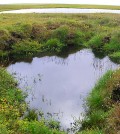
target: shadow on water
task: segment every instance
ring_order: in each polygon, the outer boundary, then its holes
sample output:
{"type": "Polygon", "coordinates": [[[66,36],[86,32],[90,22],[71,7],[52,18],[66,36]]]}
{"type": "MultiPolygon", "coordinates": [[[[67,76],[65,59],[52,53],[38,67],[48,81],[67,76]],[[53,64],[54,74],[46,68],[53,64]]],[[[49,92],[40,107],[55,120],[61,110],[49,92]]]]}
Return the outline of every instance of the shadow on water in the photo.
{"type": "Polygon", "coordinates": [[[31,109],[36,109],[39,111],[43,111],[44,114],[47,119],[53,118],[54,119],[61,122],[61,126],[65,129],[70,128],[74,126],[75,120],[81,119],[83,118],[82,113],[85,113],[84,104],[85,104],[85,100],[87,96],[95,85],[95,84],[100,77],[106,72],[111,69],[113,70],[118,68],[120,66],[110,61],[111,60],[107,57],[97,58],[95,54],[89,49],[83,49],[79,51],[70,49],[69,52],[70,54],[66,53],[62,55],[64,57],[56,56],[50,56],[34,57],[33,59],[26,62],[24,61],[15,62],[11,64],[7,67],[7,70],[17,79],[19,83],[19,87],[25,92],[28,94],[26,101],[31,109]]]}
{"type": "MultiPolygon", "coordinates": [[[[73,54],[77,52],[79,51],[77,50],[81,50],[86,48],[80,47],[71,47],[73,46],[70,47],[65,49],[65,50],[58,54],[45,52],[44,53],[40,53],[33,55],[25,55],[27,56],[23,55],[9,55],[9,57],[5,59],[0,59],[0,66],[2,66],[6,67],[10,65],[11,64],[13,64],[17,62],[21,62],[32,63],[34,57],[43,58],[41,57],[50,56],[55,56],[65,59],[71,54],[73,54]]],[[[102,59],[106,57],[106,54],[103,52],[99,52],[95,50],[92,50],[92,52],[95,56],[97,58],[102,59]]],[[[120,64],[119,63],[117,60],[109,59],[116,64],[120,64]]]]}
{"type": "Polygon", "coordinates": [[[0,59],[0,66],[5,66],[6,67],[10,65],[11,64],[13,64],[17,62],[22,62],[31,63],[34,57],[43,58],[41,57],[48,56],[57,56],[65,59],[66,58],[71,54],[76,53],[78,50],[83,49],[82,47],[78,48],[79,47],[75,47],[73,46],[72,48],[72,46],[70,47],[65,49],[65,50],[58,54],[45,52],[41,53],[37,53],[34,55],[20,55],[22,54],[16,55],[10,54],[9,57],[8,57],[5,59],[0,59]]]}
{"type": "Polygon", "coordinates": [[[95,57],[101,59],[105,58],[106,55],[103,51],[99,52],[95,50],[92,50],[93,54],[94,52],[95,57]]]}

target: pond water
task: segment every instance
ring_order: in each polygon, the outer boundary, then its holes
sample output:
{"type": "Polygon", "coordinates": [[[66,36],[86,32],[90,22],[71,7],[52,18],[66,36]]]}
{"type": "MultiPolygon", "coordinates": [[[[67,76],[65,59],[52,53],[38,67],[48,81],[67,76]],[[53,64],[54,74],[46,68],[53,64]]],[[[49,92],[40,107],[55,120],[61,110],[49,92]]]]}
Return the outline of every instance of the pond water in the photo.
{"type": "Polygon", "coordinates": [[[115,13],[120,14],[120,10],[116,10],[104,9],[79,9],[75,8],[77,9],[73,8],[44,8],[46,9],[42,8],[44,9],[24,9],[16,10],[6,11],[0,12],[1,13],[115,13]]]}
{"type": "Polygon", "coordinates": [[[90,49],[84,49],[72,54],[71,54],[66,58],[62,58],[55,56],[47,56],[39,58],[35,57],[32,61],[31,63],[23,62],[17,62],[8,66],[7,69],[18,81],[19,83],[19,87],[24,91],[28,93],[28,95],[26,99],[26,101],[31,109],[35,109],[40,110],[44,112],[46,118],[51,118],[51,117],[61,122],[61,126],[64,128],[70,128],[70,124],[74,122],[74,118],[75,119],[83,118],[82,117],[81,113],[84,113],[84,108],[85,100],[87,96],[95,85],[95,84],[102,75],[107,71],[111,69],[113,70],[119,67],[120,66],[110,61],[108,57],[106,57],[102,59],[96,58],[90,49]]]}

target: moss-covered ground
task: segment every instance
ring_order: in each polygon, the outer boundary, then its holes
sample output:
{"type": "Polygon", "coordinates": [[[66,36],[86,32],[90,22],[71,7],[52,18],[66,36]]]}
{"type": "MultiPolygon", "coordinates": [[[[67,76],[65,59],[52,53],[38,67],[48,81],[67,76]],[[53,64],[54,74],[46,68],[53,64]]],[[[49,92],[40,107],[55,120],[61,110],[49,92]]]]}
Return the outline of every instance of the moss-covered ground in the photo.
{"type": "Polygon", "coordinates": [[[31,9],[46,8],[81,8],[85,9],[83,8],[90,9],[109,9],[120,10],[120,6],[116,6],[104,5],[89,5],[85,4],[87,5],[81,4],[6,4],[8,5],[3,4],[1,5],[0,6],[0,11],[16,10],[21,9],[31,9]]]}

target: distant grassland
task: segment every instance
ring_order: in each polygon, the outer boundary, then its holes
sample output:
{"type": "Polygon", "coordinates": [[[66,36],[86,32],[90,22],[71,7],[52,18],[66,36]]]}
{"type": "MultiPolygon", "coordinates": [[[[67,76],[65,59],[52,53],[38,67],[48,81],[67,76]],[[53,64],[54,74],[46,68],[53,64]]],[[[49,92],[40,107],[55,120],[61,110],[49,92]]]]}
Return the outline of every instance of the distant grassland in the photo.
{"type": "Polygon", "coordinates": [[[120,6],[115,6],[101,5],[90,5],[76,4],[14,4],[10,5],[0,5],[0,11],[16,10],[19,9],[31,9],[35,8],[33,9],[42,8],[79,8],[94,9],[109,9],[120,10],[120,6]]]}

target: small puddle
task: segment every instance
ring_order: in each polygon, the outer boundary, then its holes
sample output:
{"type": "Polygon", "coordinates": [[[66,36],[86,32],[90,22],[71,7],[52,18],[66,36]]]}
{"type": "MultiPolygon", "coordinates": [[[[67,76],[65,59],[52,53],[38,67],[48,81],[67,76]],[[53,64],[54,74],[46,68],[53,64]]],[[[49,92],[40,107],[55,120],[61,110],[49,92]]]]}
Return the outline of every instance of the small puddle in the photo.
{"type": "Polygon", "coordinates": [[[0,12],[1,13],[113,13],[120,14],[120,10],[116,10],[104,9],[85,9],[71,8],[43,8],[41,9],[24,9],[16,10],[6,11],[0,12]]]}
{"type": "Polygon", "coordinates": [[[47,56],[40,58],[34,57],[31,63],[23,62],[17,62],[7,67],[7,70],[12,74],[16,76],[14,77],[18,80],[19,84],[19,87],[24,91],[28,93],[28,98],[27,96],[26,101],[31,109],[35,109],[40,110],[44,112],[46,118],[53,118],[61,122],[61,126],[66,129],[71,127],[71,123],[73,123],[75,118],[76,119],[82,118],[81,112],[82,113],[84,113],[84,108],[85,100],[87,96],[99,78],[106,72],[111,69],[113,70],[118,68],[120,66],[110,61],[108,57],[106,57],[102,59],[96,58],[90,49],[84,49],[82,50],[77,52],[73,54],[71,54],[66,58],[62,58],[55,56],[47,56]]]}

